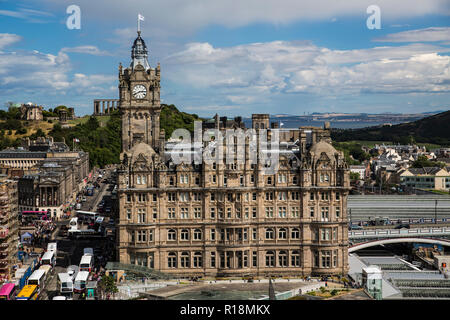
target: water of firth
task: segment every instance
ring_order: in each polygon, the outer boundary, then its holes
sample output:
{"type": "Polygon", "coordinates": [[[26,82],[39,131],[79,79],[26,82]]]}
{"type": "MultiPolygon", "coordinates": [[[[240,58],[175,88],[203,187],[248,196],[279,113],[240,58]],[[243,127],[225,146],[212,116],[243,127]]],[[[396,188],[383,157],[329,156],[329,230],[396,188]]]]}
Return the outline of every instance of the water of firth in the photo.
{"type": "MultiPolygon", "coordinates": [[[[275,122],[280,123],[280,121],[283,123],[282,128],[297,128],[302,126],[306,126],[323,127],[325,122],[326,121],[308,121],[296,119],[282,118],[270,118],[270,122],[275,122]]],[[[386,122],[374,121],[330,121],[331,128],[346,129],[351,129],[382,125],[386,122]]],[[[251,128],[251,119],[245,118],[243,120],[245,124],[246,128],[251,128]]],[[[397,124],[401,122],[390,122],[392,125],[397,124]]]]}

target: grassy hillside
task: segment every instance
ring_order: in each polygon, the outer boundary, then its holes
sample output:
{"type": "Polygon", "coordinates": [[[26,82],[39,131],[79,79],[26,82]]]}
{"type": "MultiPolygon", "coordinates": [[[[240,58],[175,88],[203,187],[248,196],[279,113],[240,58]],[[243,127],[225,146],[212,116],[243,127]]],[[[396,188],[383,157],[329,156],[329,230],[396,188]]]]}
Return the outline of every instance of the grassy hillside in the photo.
{"type": "Polygon", "coordinates": [[[192,133],[194,129],[194,121],[201,121],[203,120],[197,116],[199,115],[181,112],[172,104],[170,105],[162,104],[162,108],[160,118],[160,123],[161,129],[165,129],[165,135],[166,139],[170,138],[173,131],[179,128],[183,128],[187,129],[192,133]]]}
{"type": "Polygon", "coordinates": [[[445,112],[428,117],[412,122],[399,124],[392,126],[372,127],[357,129],[333,129],[331,133],[332,139],[339,142],[356,140],[379,141],[391,141],[395,143],[421,143],[445,146],[450,146],[450,131],[449,127],[450,119],[450,110],[445,112]]]}

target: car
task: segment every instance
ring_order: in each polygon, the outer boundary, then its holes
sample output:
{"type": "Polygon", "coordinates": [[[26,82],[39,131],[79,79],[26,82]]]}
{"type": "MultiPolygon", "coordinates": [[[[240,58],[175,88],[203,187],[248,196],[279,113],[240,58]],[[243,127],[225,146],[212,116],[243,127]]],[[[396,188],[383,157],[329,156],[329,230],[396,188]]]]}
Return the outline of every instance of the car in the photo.
{"type": "Polygon", "coordinates": [[[86,197],[82,197],[81,201],[84,202],[88,201],[87,200],[86,197]]]}
{"type": "Polygon", "coordinates": [[[402,228],[410,229],[410,225],[408,224],[401,224],[397,225],[394,229],[404,229],[402,228]]]}

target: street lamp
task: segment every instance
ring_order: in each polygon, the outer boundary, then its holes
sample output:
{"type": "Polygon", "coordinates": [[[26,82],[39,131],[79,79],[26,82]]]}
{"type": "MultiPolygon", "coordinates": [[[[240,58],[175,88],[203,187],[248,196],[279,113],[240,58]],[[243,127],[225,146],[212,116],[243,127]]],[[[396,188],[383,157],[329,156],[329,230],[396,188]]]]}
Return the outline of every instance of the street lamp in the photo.
{"type": "Polygon", "coordinates": [[[435,200],[435,224],[437,224],[437,204],[438,200],[435,200]]]}

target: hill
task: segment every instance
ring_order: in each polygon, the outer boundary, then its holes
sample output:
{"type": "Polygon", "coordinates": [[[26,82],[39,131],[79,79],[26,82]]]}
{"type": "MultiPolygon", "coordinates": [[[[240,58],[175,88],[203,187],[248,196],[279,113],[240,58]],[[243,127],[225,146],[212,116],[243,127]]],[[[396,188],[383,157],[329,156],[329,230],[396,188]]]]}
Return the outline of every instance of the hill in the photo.
{"type": "Polygon", "coordinates": [[[339,142],[357,140],[376,141],[390,141],[403,144],[412,143],[428,143],[437,144],[443,146],[450,146],[450,129],[448,128],[450,121],[450,110],[412,122],[404,123],[391,126],[381,126],[356,129],[333,129],[331,133],[332,140],[339,142]]]}

